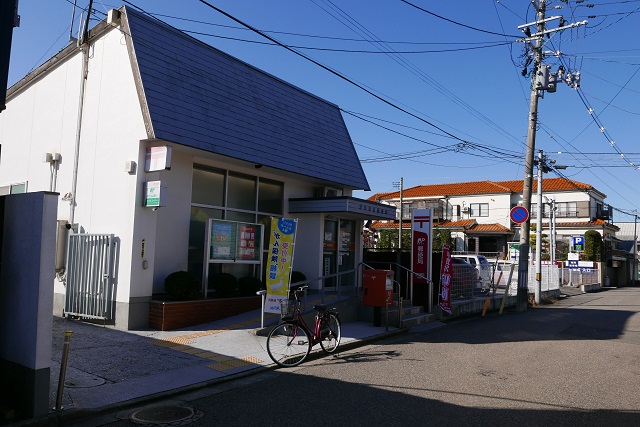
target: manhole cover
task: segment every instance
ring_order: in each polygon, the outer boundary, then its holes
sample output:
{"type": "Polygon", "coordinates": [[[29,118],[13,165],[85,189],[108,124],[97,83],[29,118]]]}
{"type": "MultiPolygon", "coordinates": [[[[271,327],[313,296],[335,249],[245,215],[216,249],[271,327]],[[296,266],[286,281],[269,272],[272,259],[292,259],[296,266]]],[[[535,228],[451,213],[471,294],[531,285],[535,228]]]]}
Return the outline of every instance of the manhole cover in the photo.
{"type": "Polygon", "coordinates": [[[87,388],[99,386],[105,384],[106,381],[102,378],[98,377],[77,377],[68,379],[64,383],[65,387],[74,388],[87,388]]]}
{"type": "Polygon", "coordinates": [[[157,406],[145,408],[135,412],[129,417],[134,422],[141,424],[156,424],[160,423],[164,424],[175,423],[185,421],[190,419],[194,416],[194,412],[192,408],[175,405],[167,405],[163,406],[157,406]]]}

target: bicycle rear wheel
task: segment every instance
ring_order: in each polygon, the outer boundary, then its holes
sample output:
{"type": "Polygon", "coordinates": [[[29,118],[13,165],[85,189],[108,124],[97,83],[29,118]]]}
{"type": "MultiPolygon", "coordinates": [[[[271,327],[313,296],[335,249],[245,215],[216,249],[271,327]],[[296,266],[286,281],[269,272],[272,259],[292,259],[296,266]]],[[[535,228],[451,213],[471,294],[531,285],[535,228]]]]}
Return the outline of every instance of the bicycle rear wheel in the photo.
{"type": "Polygon", "coordinates": [[[284,367],[291,367],[296,366],[303,362],[311,351],[311,341],[306,330],[293,322],[285,322],[278,325],[272,329],[267,338],[267,351],[272,360],[277,364],[284,367]]]}
{"type": "Polygon", "coordinates": [[[339,319],[334,313],[330,313],[326,315],[321,328],[329,328],[329,334],[320,341],[321,348],[328,353],[332,353],[336,351],[341,339],[341,324],[339,319]]]}

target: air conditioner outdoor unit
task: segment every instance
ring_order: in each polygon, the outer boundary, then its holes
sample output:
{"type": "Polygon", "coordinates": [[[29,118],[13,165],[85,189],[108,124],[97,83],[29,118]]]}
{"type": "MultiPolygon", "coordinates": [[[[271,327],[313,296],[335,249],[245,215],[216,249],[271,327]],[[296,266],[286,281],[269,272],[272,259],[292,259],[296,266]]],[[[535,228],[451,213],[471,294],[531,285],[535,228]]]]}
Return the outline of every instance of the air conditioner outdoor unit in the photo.
{"type": "Polygon", "coordinates": [[[340,189],[329,187],[321,187],[316,190],[316,197],[339,197],[343,195],[343,191],[340,189]]]}

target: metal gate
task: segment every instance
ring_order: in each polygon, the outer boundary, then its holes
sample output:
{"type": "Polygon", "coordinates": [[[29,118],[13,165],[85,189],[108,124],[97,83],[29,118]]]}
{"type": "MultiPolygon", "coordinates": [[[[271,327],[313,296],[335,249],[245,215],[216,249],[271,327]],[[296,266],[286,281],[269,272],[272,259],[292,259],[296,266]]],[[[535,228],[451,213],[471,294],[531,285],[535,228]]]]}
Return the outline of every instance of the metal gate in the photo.
{"type": "Polygon", "coordinates": [[[114,283],[114,269],[115,241],[113,234],[70,234],[67,253],[66,280],[66,289],[64,315],[69,315],[87,318],[108,320],[113,319],[115,290],[114,283]]]}

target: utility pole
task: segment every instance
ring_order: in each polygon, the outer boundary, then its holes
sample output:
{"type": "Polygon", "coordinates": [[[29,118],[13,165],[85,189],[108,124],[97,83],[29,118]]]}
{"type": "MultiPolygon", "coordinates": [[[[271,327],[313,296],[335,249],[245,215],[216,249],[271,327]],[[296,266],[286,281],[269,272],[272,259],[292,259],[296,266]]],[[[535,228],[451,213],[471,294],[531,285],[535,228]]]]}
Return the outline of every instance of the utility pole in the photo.
{"type": "Polygon", "coordinates": [[[535,255],[536,271],[536,277],[535,300],[536,304],[540,304],[541,298],[541,274],[542,276],[541,259],[542,221],[543,206],[542,199],[542,178],[544,163],[544,159],[543,150],[538,150],[538,159],[537,163],[538,173],[537,194],[538,198],[537,207],[536,230],[536,251],[535,255]]]}
{"type": "Polygon", "coordinates": [[[403,217],[403,179],[401,176],[399,186],[400,206],[399,227],[399,234],[398,243],[399,253],[401,252],[402,248],[402,239],[403,217]]]}
{"type": "MultiPolygon", "coordinates": [[[[565,69],[561,66],[556,73],[550,73],[549,66],[543,64],[544,57],[543,52],[544,36],[554,32],[586,24],[587,21],[566,25],[563,18],[559,16],[545,17],[546,9],[546,0],[530,0],[537,12],[537,20],[517,27],[528,36],[520,41],[527,43],[535,42],[531,47],[533,52],[533,70],[531,80],[531,90],[527,140],[527,148],[525,162],[523,188],[523,205],[530,213],[531,207],[531,201],[534,157],[539,97],[543,97],[545,90],[551,93],[555,92],[557,78],[563,79],[574,87],[579,87],[579,73],[568,73],[565,78],[565,69]],[[556,29],[546,30],[546,24],[554,20],[560,20],[560,25],[556,29]],[[536,27],[536,32],[532,35],[530,27],[536,27]]],[[[528,275],[530,240],[530,218],[521,225],[518,273],[517,304],[517,311],[526,311],[528,303],[528,275]]]]}
{"type": "Polygon", "coordinates": [[[397,265],[396,277],[399,277],[400,273],[400,267],[402,259],[401,256],[402,245],[403,215],[403,178],[401,177],[399,182],[393,182],[394,187],[399,187],[399,196],[400,200],[399,205],[399,231],[398,242],[397,257],[396,261],[397,265]]]}
{"type": "Polygon", "coordinates": [[[633,244],[634,252],[633,250],[634,255],[634,259],[633,264],[634,262],[633,273],[634,275],[632,284],[633,283],[634,285],[637,280],[638,282],[638,260],[637,256],[638,252],[637,253],[638,241],[637,229],[638,211],[634,209],[634,240],[633,244]]]}
{"type": "Polygon", "coordinates": [[[550,210],[551,232],[551,266],[555,265],[557,255],[556,254],[556,243],[557,245],[556,237],[557,239],[556,230],[556,217],[555,212],[556,208],[555,203],[555,199],[551,199],[550,204],[550,210]]]}
{"type": "MultiPolygon", "coordinates": [[[[543,57],[542,53],[543,37],[545,29],[545,14],[546,6],[544,0],[540,0],[537,9],[537,36],[535,37],[534,56],[534,71],[532,74],[532,85],[530,99],[530,106],[527,139],[527,148],[525,162],[523,189],[523,205],[530,213],[531,209],[531,201],[533,166],[537,121],[538,99],[540,92],[536,83],[538,73],[541,67],[543,57]]],[[[517,311],[526,311],[528,303],[528,273],[530,238],[530,219],[521,224],[520,239],[517,296],[517,311]]],[[[524,27],[528,30],[529,26],[524,27]]]]}

